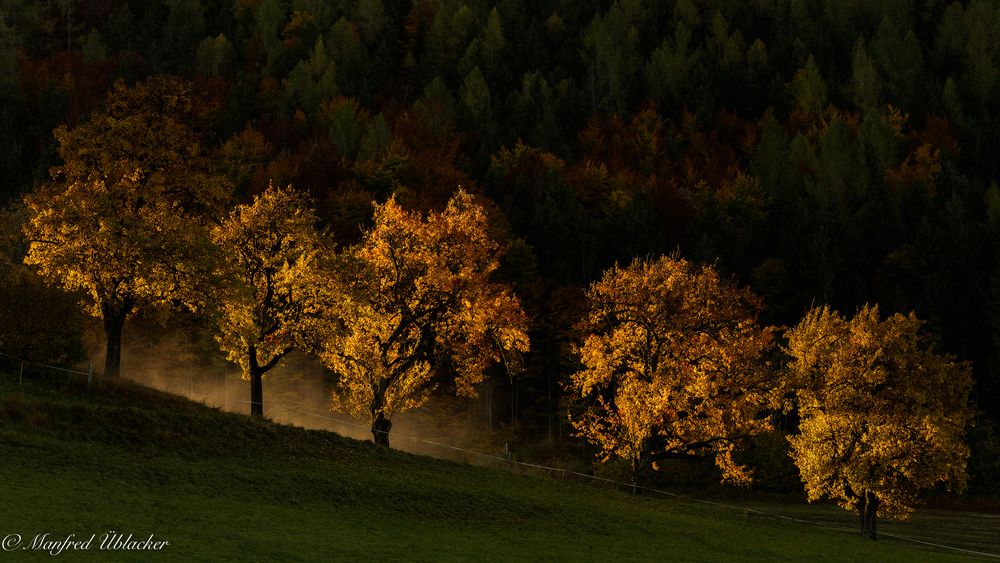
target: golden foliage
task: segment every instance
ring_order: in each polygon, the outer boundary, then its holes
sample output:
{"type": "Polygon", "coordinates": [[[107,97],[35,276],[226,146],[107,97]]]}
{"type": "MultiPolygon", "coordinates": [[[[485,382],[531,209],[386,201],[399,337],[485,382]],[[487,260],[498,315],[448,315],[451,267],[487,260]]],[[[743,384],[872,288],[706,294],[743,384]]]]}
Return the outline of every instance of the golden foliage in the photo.
{"type": "Polygon", "coordinates": [[[512,354],[527,351],[526,319],[518,301],[506,286],[489,280],[497,268],[501,249],[488,235],[488,222],[484,210],[470,195],[459,189],[442,212],[432,212],[426,216],[405,210],[393,199],[375,207],[375,225],[349,254],[353,265],[338,307],[338,320],[320,354],[325,364],[339,376],[339,384],[333,396],[333,408],[372,420],[389,420],[393,415],[422,405],[432,390],[435,368],[452,367],[457,393],[473,396],[477,384],[485,378],[484,370],[492,364],[512,360],[512,354]]]}
{"type": "Polygon", "coordinates": [[[633,478],[648,462],[684,454],[713,455],[726,481],[748,482],[749,471],[732,460],[733,440],[768,429],[768,421],[760,417],[761,409],[777,404],[782,394],[781,386],[769,373],[765,355],[772,346],[773,330],[760,328],[755,321],[761,304],[755,296],[722,280],[711,266],[696,266],[684,260],[664,257],[651,261],[636,260],[626,268],[615,266],[587,290],[591,310],[586,322],[588,333],[578,352],[583,368],[572,377],[572,389],[590,405],[584,415],[573,422],[578,433],[599,447],[602,461],[618,457],[632,462],[633,478]]]}
{"type": "Polygon", "coordinates": [[[971,385],[970,366],[935,353],[917,334],[922,324],[913,313],[905,316],[899,313],[880,321],[878,307],[864,307],[850,321],[825,307],[811,309],[798,325],[786,333],[791,372],[796,379],[801,422],[799,435],[789,438],[810,500],[828,497],[836,500],[846,509],[859,510],[870,493],[877,497],[878,515],[904,518],[911,512],[920,491],[942,483],[963,488],[969,451],[962,438],[972,416],[968,401],[971,385]]]}
{"type": "Polygon", "coordinates": [[[308,335],[314,334],[320,313],[325,307],[324,296],[329,277],[322,265],[329,245],[316,227],[317,220],[304,195],[290,187],[282,189],[271,186],[250,204],[237,206],[212,232],[211,237],[221,252],[217,273],[221,283],[217,294],[219,303],[219,344],[230,360],[240,365],[245,379],[267,372],[295,347],[308,344],[308,335]]]}
{"type": "Polygon", "coordinates": [[[51,168],[53,181],[24,198],[31,214],[24,230],[31,243],[25,262],[37,266],[41,275],[70,290],[81,290],[91,297],[85,308],[94,316],[126,314],[150,302],[180,301],[194,308],[204,305],[194,287],[204,272],[206,242],[201,224],[205,215],[219,211],[230,193],[229,183],[213,173],[189,121],[197,119],[190,83],[178,79],[156,78],[129,90],[119,81],[109,95],[107,112],[96,112],[89,121],[71,130],[61,127],[54,131],[64,165],[51,168]]]}

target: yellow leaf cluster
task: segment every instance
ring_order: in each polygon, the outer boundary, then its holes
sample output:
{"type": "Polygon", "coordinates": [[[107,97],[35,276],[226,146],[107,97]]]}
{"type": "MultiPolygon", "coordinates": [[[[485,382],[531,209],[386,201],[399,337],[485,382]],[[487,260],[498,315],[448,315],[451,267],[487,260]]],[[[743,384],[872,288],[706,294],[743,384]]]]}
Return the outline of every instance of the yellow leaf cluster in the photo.
{"type": "Polygon", "coordinates": [[[323,266],[328,244],[316,226],[317,220],[304,195],[293,189],[270,187],[249,204],[237,206],[228,217],[212,230],[211,237],[221,254],[216,273],[219,282],[217,291],[219,335],[216,339],[230,360],[240,365],[246,379],[255,371],[265,372],[295,347],[307,344],[308,336],[315,333],[321,313],[325,311],[329,276],[323,266]]]}
{"type": "Polygon", "coordinates": [[[460,188],[443,211],[424,214],[404,210],[394,199],[375,207],[374,226],[348,254],[351,263],[335,321],[320,356],[339,377],[339,384],[333,398],[333,407],[365,418],[387,420],[393,415],[421,405],[431,391],[434,372],[450,368],[458,393],[474,395],[476,385],[484,379],[486,368],[498,362],[512,361],[517,354],[528,350],[525,314],[508,288],[489,279],[498,266],[501,248],[488,234],[488,220],[482,207],[460,188]]]}
{"type": "Polygon", "coordinates": [[[941,483],[962,488],[968,449],[962,440],[971,416],[968,399],[972,381],[969,366],[935,353],[918,334],[922,323],[913,315],[896,314],[882,321],[877,307],[864,307],[849,321],[825,307],[811,309],[798,325],[786,333],[791,373],[795,378],[801,419],[800,433],[790,438],[795,459],[810,499],[833,498],[849,509],[857,510],[867,493],[877,496],[880,515],[904,519],[912,509],[921,491],[941,483]]]}
{"type": "Polygon", "coordinates": [[[599,447],[602,460],[618,457],[632,462],[634,473],[655,460],[683,454],[714,455],[726,481],[747,482],[750,473],[731,458],[733,440],[768,429],[768,421],[759,416],[761,409],[777,404],[783,392],[769,372],[764,356],[773,344],[773,330],[759,327],[755,321],[761,304],[750,292],[723,281],[711,266],[696,266],[684,260],[664,257],[650,261],[637,260],[625,268],[615,266],[587,290],[590,312],[585,327],[588,333],[578,351],[583,369],[572,377],[572,388],[590,407],[573,423],[578,433],[599,447]]]}
{"type": "Polygon", "coordinates": [[[23,230],[31,242],[25,262],[36,266],[41,275],[71,291],[80,291],[89,296],[84,308],[96,317],[129,312],[150,303],[171,301],[197,308],[205,304],[195,288],[208,267],[205,216],[221,209],[231,190],[224,179],[212,173],[197,136],[188,124],[192,104],[190,84],[178,79],[157,78],[129,89],[119,82],[109,96],[107,112],[96,112],[89,121],[71,130],[61,127],[55,131],[63,164],[51,170],[53,181],[24,198],[31,214],[23,230]]]}

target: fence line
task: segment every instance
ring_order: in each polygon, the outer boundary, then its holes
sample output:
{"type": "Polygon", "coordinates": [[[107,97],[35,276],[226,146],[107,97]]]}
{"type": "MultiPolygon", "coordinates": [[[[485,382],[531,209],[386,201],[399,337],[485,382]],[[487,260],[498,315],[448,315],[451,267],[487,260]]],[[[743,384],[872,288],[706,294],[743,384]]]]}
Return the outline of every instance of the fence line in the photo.
{"type": "MultiPolygon", "coordinates": [[[[561,472],[564,480],[566,474],[603,482],[630,489],[635,488],[673,498],[681,499],[736,511],[741,511],[782,520],[811,525],[827,529],[854,533],[853,529],[795,517],[774,513],[753,508],[727,504],[640,485],[634,485],[624,482],[562,468],[522,462],[498,455],[468,449],[424,439],[409,435],[397,433],[396,437],[438,446],[471,454],[511,464],[516,467],[523,466],[540,469],[550,472],[561,472]]],[[[965,553],[994,558],[1000,558],[1000,554],[972,550],[935,543],[885,532],[879,532],[882,536],[965,553]]],[[[307,411],[292,411],[298,414],[304,414],[331,421],[340,424],[368,430],[374,432],[389,434],[385,431],[372,429],[366,426],[307,411]]]]}
{"type": "MultiPolygon", "coordinates": [[[[633,490],[638,489],[665,496],[737,511],[844,532],[854,532],[853,528],[832,525],[821,522],[774,513],[753,508],[727,504],[663,490],[641,485],[635,485],[616,480],[566,469],[518,461],[507,457],[446,444],[396,432],[393,436],[452,450],[475,455],[478,460],[482,458],[491,459],[513,465],[515,469],[521,466],[561,473],[563,481],[568,474],[586,479],[608,483],[619,487],[633,490]]],[[[881,536],[943,549],[991,558],[1000,558],[1000,554],[973,550],[935,543],[890,533],[880,532],[881,536]]],[[[21,376],[23,376],[23,365],[34,365],[68,373],[88,376],[88,386],[92,385],[94,375],[92,367],[88,373],[22,359],[0,352],[0,356],[6,357],[21,363],[21,376]]],[[[307,415],[345,425],[380,433],[391,434],[387,431],[375,430],[367,426],[338,419],[321,414],[290,409],[295,414],[307,415]]],[[[156,389],[134,380],[127,380],[134,384],[151,389],[156,389]]],[[[235,400],[236,403],[254,404],[250,401],[235,400]]]]}
{"type": "Polygon", "coordinates": [[[25,365],[33,365],[70,374],[88,375],[88,386],[92,385],[94,374],[92,364],[88,372],[84,372],[50,365],[39,362],[29,360],[25,360],[5,353],[0,352],[0,356],[8,358],[20,363],[19,376],[19,385],[21,384],[23,377],[25,365]]]}

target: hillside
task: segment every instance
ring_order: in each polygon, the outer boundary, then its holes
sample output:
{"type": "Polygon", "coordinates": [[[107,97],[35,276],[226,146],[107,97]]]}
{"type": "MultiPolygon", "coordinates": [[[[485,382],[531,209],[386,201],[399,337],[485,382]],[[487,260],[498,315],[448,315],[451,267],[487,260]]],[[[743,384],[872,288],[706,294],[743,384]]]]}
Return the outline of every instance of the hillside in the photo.
{"type": "MultiPolygon", "coordinates": [[[[26,380],[19,387],[16,375],[0,374],[0,480],[5,494],[0,509],[3,535],[18,533],[26,539],[47,531],[53,536],[101,534],[113,530],[171,542],[156,558],[187,560],[251,559],[256,560],[747,560],[935,560],[954,556],[893,541],[864,542],[851,534],[675,499],[638,498],[598,487],[516,475],[386,450],[330,433],[280,425],[222,412],[180,398],[125,383],[89,390],[62,382],[26,380]]],[[[962,536],[976,548],[988,549],[988,527],[965,525],[962,536]]],[[[108,553],[63,553],[61,557],[107,558],[108,553]]],[[[114,555],[141,558],[136,554],[118,552],[114,555]]],[[[829,514],[820,506],[811,515],[829,514]]]]}

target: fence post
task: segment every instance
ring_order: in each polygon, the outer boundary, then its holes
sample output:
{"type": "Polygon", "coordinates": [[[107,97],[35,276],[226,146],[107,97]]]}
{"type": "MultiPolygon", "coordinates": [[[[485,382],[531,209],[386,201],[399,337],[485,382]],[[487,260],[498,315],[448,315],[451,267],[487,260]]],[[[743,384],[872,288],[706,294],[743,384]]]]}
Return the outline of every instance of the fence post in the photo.
{"type": "Polygon", "coordinates": [[[92,388],[93,382],[93,367],[91,362],[89,365],[88,363],[88,388],[92,388]]]}

